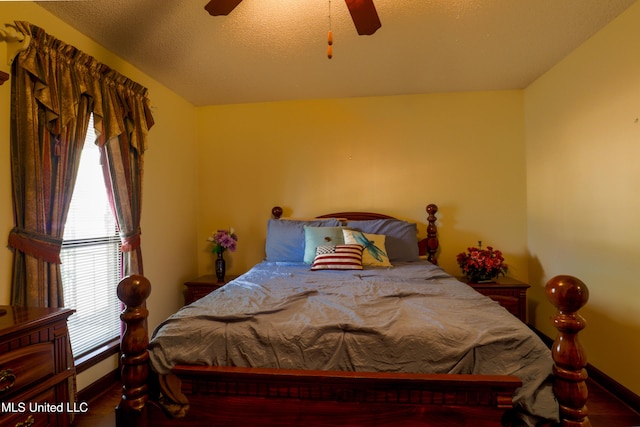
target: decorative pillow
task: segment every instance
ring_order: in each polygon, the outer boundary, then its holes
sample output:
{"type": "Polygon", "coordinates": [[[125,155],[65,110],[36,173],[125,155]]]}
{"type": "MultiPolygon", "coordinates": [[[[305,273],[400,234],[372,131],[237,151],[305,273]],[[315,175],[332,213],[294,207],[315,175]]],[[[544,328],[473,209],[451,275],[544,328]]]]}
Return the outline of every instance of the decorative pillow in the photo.
{"type": "Polygon", "coordinates": [[[311,270],[363,270],[362,264],[363,248],[360,244],[343,244],[332,246],[318,246],[316,255],[312,265],[311,270]]]}
{"type": "Polygon", "coordinates": [[[347,226],[352,229],[358,230],[370,234],[381,234],[386,236],[385,244],[388,256],[390,261],[414,261],[419,259],[419,254],[417,232],[417,224],[395,219],[378,219],[375,220],[348,221],[347,226]]]}
{"type": "Polygon", "coordinates": [[[303,262],[305,245],[304,225],[315,226],[336,226],[341,225],[337,219],[331,218],[331,219],[305,220],[284,220],[272,219],[268,221],[267,230],[266,244],[265,248],[267,261],[294,262],[303,262]]]}
{"type": "Polygon", "coordinates": [[[312,264],[316,255],[316,248],[323,245],[334,246],[344,244],[343,227],[319,227],[304,225],[305,243],[304,262],[308,264],[312,264]]]}
{"type": "Polygon", "coordinates": [[[385,235],[368,234],[357,230],[344,229],[343,232],[345,244],[361,244],[364,248],[362,260],[362,264],[366,266],[377,266],[392,267],[386,252],[385,241],[385,235]]]}

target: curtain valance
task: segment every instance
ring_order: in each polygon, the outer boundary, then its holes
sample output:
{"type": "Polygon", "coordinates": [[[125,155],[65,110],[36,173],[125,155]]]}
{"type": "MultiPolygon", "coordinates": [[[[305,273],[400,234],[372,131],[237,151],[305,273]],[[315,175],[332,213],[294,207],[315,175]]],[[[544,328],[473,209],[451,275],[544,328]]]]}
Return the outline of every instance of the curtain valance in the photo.
{"type": "Polygon", "coordinates": [[[129,141],[130,146],[142,154],[146,148],[146,136],[153,123],[148,96],[148,89],[126,77],[78,49],[59,40],[35,25],[22,21],[16,21],[16,29],[31,38],[28,48],[17,56],[18,65],[31,74],[37,83],[34,89],[36,99],[45,108],[49,131],[56,135],[71,121],[75,121],[78,109],[79,100],[83,95],[90,98],[90,109],[93,114],[96,131],[101,135],[100,141],[104,142],[125,133],[130,132],[129,141]]]}

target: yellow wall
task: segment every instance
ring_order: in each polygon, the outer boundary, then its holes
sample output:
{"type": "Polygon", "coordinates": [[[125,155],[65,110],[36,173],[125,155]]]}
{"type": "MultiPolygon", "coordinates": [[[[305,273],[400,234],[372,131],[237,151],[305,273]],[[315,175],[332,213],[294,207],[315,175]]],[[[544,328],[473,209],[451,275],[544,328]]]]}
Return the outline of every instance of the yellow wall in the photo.
{"type": "Polygon", "coordinates": [[[535,324],[549,335],[553,334],[549,319],[554,310],[544,301],[543,284],[557,274],[574,274],[590,287],[590,301],[583,312],[589,324],[582,335],[582,341],[592,364],[634,392],[640,395],[640,370],[636,367],[640,350],[640,296],[639,274],[640,258],[640,200],[638,186],[640,182],[640,60],[640,3],[636,3],[616,20],[569,56],[525,91],[529,249],[531,257],[529,272],[533,285],[532,297],[540,304],[535,311],[535,324]]]}
{"type": "Polygon", "coordinates": [[[239,274],[263,258],[266,226],[273,205],[285,207],[285,215],[303,217],[343,210],[365,210],[381,212],[421,223],[423,236],[426,219],[425,205],[433,202],[439,205],[440,238],[442,242],[441,265],[453,274],[460,274],[454,256],[480,240],[504,251],[516,277],[527,280],[523,100],[521,90],[497,92],[444,94],[302,101],[204,107],[198,109],[199,137],[199,208],[199,269],[201,273],[212,272],[212,262],[205,240],[211,231],[232,225],[239,233],[238,251],[225,254],[230,272],[239,274]]]}
{"type": "MultiPolygon", "coordinates": [[[[197,273],[196,252],[196,165],[196,123],[195,108],[187,102],[132,66],[51,15],[39,6],[29,2],[0,2],[0,24],[21,20],[27,21],[39,26],[49,33],[65,42],[75,46],[132,79],[149,88],[156,125],[151,129],[145,163],[142,228],[142,247],[145,273],[151,281],[153,289],[149,302],[151,309],[149,324],[152,328],[182,304],[182,283],[197,273]]],[[[5,243],[10,230],[13,226],[9,150],[9,128],[10,80],[0,87],[0,237],[5,243]]],[[[10,296],[10,282],[12,253],[2,243],[0,251],[0,304],[8,304],[10,296]]],[[[78,381],[80,389],[114,367],[115,363],[111,361],[111,366],[101,366],[96,370],[88,371],[79,377],[78,381]]],[[[8,73],[9,67],[5,61],[5,43],[0,43],[0,69],[8,73]]]]}
{"type": "MultiPolygon", "coordinates": [[[[585,312],[590,324],[582,336],[592,364],[640,394],[640,373],[624,367],[634,365],[639,344],[632,339],[640,332],[636,264],[639,257],[637,216],[640,200],[636,197],[638,142],[640,134],[640,52],[633,42],[640,39],[640,3],[635,6],[525,91],[484,92],[282,102],[197,108],[32,3],[0,2],[1,23],[24,19],[88,53],[149,88],[157,124],[151,131],[146,161],[142,227],[145,272],[154,286],[149,304],[151,328],[182,305],[181,283],[197,274],[211,273],[212,263],[205,239],[216,228],[234,226],[240,235],[238,252],[226,254],[230,273],[241,273],[264,257],[265,226],[272,206],[281,205],[289,216],[308,216],[339,210],[367,210],[383,212],[423,224],[419,231],[424,234],[425,205],[434,202],[440,206],[441,265],[453,274],[459,274],[454,255],[480,240],[504,250],[513,276],[532,282],[529,307],[531,321],[549,335],[555,334],[548,321],[553,312],[543,293],[543,285],[553,275],[568,273],[582,278],[591,288],[591,300],[585,312]]],[[[9,165],[9,110],[10,82],[0,87],[0,229],[6,236],[13,225],[9,165]]],[[[1,250],[0,263],[0,303],[8,304],[11,251],[1,250]]],[[[99,375],[92,371],[79,380],[81,387],[99,375]]],[[[0,42],[0,69],[7,71],[4,61],[4,44],[0,42]]]]}

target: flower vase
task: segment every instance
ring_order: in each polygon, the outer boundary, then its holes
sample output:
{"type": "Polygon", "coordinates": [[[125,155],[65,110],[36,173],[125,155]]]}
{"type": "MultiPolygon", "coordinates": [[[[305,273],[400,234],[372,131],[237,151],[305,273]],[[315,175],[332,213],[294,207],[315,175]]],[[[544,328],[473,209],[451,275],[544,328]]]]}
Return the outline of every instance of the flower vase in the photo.
{"type": "Polygon", "coordinates": [[[216,260],[215,261],[215,273],[218,282],[224,282],[224,279],[226,271],[226,266],[225,261],[223,257],[223,253],[222,252],[218,252],[218,256],[216,260]]]}
{"type": "Polygon", "coordinates": [[[485,283],[493,283],[495,280],[495,278],[488,275],[481,275],[479,276],[473,276],[469,277],[469,281],[472,283],[482,284],[485,283]]]}

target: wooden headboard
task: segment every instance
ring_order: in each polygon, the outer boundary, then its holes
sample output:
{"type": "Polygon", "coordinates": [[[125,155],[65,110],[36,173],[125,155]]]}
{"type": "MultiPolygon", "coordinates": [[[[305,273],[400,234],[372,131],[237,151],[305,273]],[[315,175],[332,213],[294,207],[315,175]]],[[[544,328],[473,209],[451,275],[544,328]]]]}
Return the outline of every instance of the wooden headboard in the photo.
{"type": "MultiPolygon", "coordinates": [[[[419,252],[419,256],[426,256],[430,262],[437,265],[437,254],[439,247],[439,241],[437,236],[436,215],[438,208],[436,204],[428,204],[425,209],[428,214],[427,219],[427,236],[418,242],[419,252]]],[[[360,212],[350,211],[348,212],[341,212],[325,214],[317,216],[315,218],[336,218],[344,220],[350,220],[355,221],[364,220],[387,219],[397,219],[386,214],[367,212],[360,212]]],[[[271,213],[275,219],[281,219],[284,210],[278,206],[272,208],[271,213]]]]}

